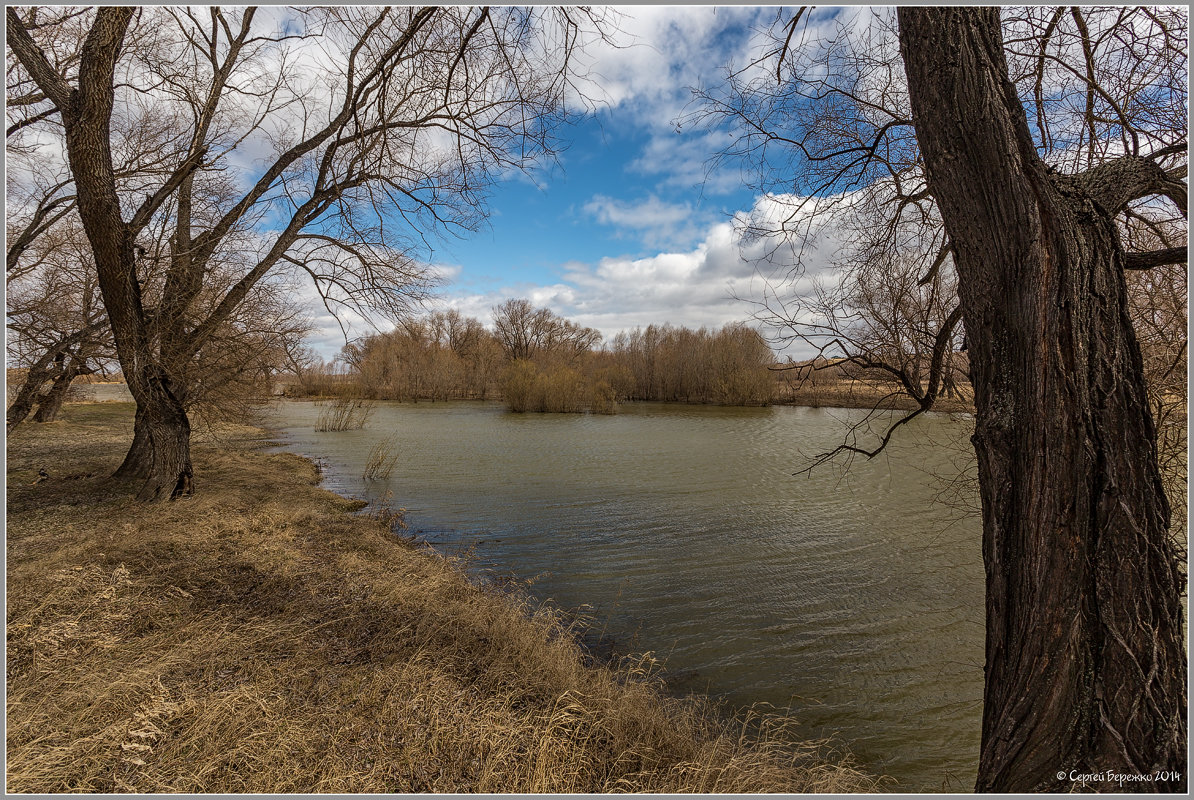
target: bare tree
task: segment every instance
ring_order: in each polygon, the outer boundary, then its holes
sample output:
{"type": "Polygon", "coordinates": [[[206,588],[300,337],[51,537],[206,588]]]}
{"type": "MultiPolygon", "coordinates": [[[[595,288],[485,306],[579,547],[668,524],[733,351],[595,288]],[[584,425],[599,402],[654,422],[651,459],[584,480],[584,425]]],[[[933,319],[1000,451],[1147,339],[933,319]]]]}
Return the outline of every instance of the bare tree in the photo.
{"type": "Polygon", "coordinates": [[[590,18],[573,10],[432,8],[332,8],[290,13],[279,23],[259,23],[255,11],[104,8],[94,11],[75,67],[64,71],[37,36],[31,12],[7,11],[9,47],[62,124],[79,210],[94,251],[101,289],[126,378],[138,405],[138,435],[120,472],[145,477],[141,498],[175,497],[192,493],[188,419],[174,386],[181,365],[196,357],[269,271],[286,267],[308,274],[328,307],[401,314],[432,282],[415,258],[430,228],[467,229],[481,223],[485,185],[502,169],[525,168],[553,152],[553,132],[573,88],[571,53],[590,18]],[[158,148],[162,165],[154,185],[130,201],[131,215],[123,212],[109,129],[117,106],[175,132],[170,146],[158,148]],[[138,284],[136,246],[148,222],[171,197],[176,207],[171,256],[158,307],[147,309],[138,284]],[[260,239],[256,257],[216,303],[198,314],[194,303],[207,283],[210,263],[234,234],[251,232],[260,239]],[[266,149],[262,167],[237,173],[245,184],[230,204],[209,201],[199,190],[205,179],[239,163],[250,148],[266,149]],[[124,48],[131,26],[135,26],[136,48],[124,48]]]}
{"type": "Polygon", "coordinates": [[[507,300],[493,309],[495,334],[510,360],[529,359],[537,357],[557,357],[572,361],[592,349],[601,339],[600,333],[594,329],[581,326],[555,314],[548,308],[535,308],[531,302],[524,298],[507,300]]]}
{"type": "Polygon", "coordinates": [[[545,322],[549,321],[552,315],[549,309],[540,309],[543,313],[537,314],[532,303],[524,298],[517,299],[512,298],[493,308],[494,327],[496,335],[509,359],[528,359],[536,350],[537,341],[541,338],[541,328],[545,322]]]}
{"type": "MultiPolygon", "coordinates": [[[[779,200],[777,213],[755,217],[758,241],[801,239],[872,207],[883,212],[873,231],[888,242],[878,273],[895,277],[885,294],[902,293],[910,262],[926,286],[945,273],[956,286],[956,300],[945,285],[922,341],[934,343],[925,388],[888,354],[879,368],[897,371],[905,389],[930,409],[947,365],[936,353],[951,348],[954,325],[963,324],[977,411],[975,424],[987,575],[986,685],[978,791],[1037,791],[1069,788],[1057,773],[1114,771],[1156,778],[1131,788],[1185,791],[1187,665],[1182,639],[1182,567],[1169,532],[1170,512],[1158,466],[1157,437],[1124,272],[1186,262],[1185,241],[1148,243],[1130,229],[1157,231],[1176,216],[1186,218],[1186,15],[1183,10],[1143,8],[1007,10],[905,8],[895,16],[864,11],[827,25],[804,11],[778,17],[768,55],[734,74],[723,93],[705,92],[705,111],[737,128],[737,144],[726,154],[759,164],[758,184],[779,200]],[[899,233],[909,221],[936,247],[907,246],[899,233]]],[[[878,313],[907,329],[920,314],[857,303],[864,279],[834,301],[853,303],[843,319],[789,316],[797,335],[841,344],[845,357],[861,358],[877,340],[859,320],[878,313]]],[[[874,455],[893,433],[889,427],[875,447],[846,446],[841,451],[874,455]]],[[[793,280],[806,277],[799,261],[793,280]]]]}
{"type": "MultiPolygon", "coordinates": [[[[1124,271],[1127,262],[1115,218],[1137,199],[1164,196],[1185,210],[1185,185],[1158,162],[1186,131],[1155,130],[1148,119],[1113,118],[1129,141],[1111,142],[1092,64],[1095,40],[1083,10],[1073,9],[1071,19],[1087,64],[1086,157],[1063,173],[1039,157],[1023,105],[1010,84],[997,12],[900,13],[901,46],[929,182],[946,224],[960,277],[977,408],[975,443],[979,456],[988,580],[987,689],[978,788],[1014,790],[1055,786],[1054,769],[1064,762],[1143,775],[1183,768],[1186,754],[1186,659],[1182,642],[1181,572],[1168,531],[1170,513],[1158,468],[1155,424],[1149,411],[1139,348],[1128,313],[1124,271]],[[980,183],[1000,188],[979,196],[968,188],[980,183]],[[940,55],[951,48],[963,57],[948,64],[940,55]],[[982,125],[973,123],[981,108],[987,113],[982,125]]],[[[1130,257],[1157,266],[1186,255],[1154,251],[1130,257]]],[[[1122,17],[1103,23],[1123,36],[1133,36],[1122,17]]],[[[1164,781],[1170,789],[1185,791],[1185,775],[1164,781]]],[[[1137,83],[1128,95],[1140,99],[1153,87],[1137,83]]]]}
{"type": "Polygon", "coordinates": [[[34,421],[53,422],[74,379],[101,369],[114,358],[111,336],[101,301],[88,245],[76,218],[69,217],[61,223],[31,239],[17,270],[9,271],[6,283],[7,351],[9,364],[26,369],[23,379],[7,411],[6,428],[9,435],[35,410],[34,421]]]}
{"type": "Polygon", "coordinates": [[[1188,309],[1187,305],[1188,273],[1186,264],[1178,264],[1127,273],[1129,313],[1140,345],[1149,401],[1158,436],[1158,462],[1165,481],[1172,514],[1172,528],[1179,548],[1186,550],[1185,536],[1188,522],[1186,490],[1188,486],[1188,309]]]}

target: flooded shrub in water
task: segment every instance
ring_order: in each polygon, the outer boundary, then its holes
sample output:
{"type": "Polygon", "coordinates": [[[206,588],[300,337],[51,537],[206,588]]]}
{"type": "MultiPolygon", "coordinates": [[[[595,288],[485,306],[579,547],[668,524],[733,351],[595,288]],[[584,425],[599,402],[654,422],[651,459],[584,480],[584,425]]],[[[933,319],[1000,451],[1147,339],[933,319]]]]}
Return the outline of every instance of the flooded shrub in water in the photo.
{"type": "Polygon", "coordinates": [[[518,359],[503,371],[501,387],[508,409],[514,412],[581,413],[591,409],[595,413],[614,413],[616,405],[612,388],[600,381],[585,377],[575,369],[559,364],[542,368],[530,360],[518,359]]]}
{"type": "Polygon", "coordinates": [[[580,413],[585,410],[587,395],[585,382],[575,370],[565,367],[557,367],[538,376],[538,411],[555,413],[580,413]]]}
{"type": "Polygon", "coordinates": [[[362,476],[362,480],[384,480],[389,478],[399,456],[398,442],[392,438],[379,441],[370,451],[362,476]]]}
{"type": "Polygon", "coordinates": [[[507,407],[513,412],[522,413],[529,411],[538,410],[538,368],[528,360],[520,359],[515,361],[503,371],[501,379],[501,389],[506,400],[507,407]]]}
{"type": "Polygon", "coordinates": [[[342,397],[329,402],[319,403],[320,409],[316,422],[315,431],[320,432],[336,432],[360,429],[364,427],[375,406],[374,402],[360,398],[342,397]]]}
{"type": "Polygon", "coordinates": [[[598,379],[590,383],[589,390],[589,407],[593,414],[614,414],[617,410],[617,400],[616,391],[610,383],[604,380],[598,379]]]}
{"type": "Polygon", "coordinates": [[[752,405],[765,405],[770,401],[773,388],[773,382],[770,375],[764,370],[747,367],[740,367],[731,370],[726,374],[719,376],[714,382],[712,395],[714,402],[723,405],[747,406],[752,405]]]}

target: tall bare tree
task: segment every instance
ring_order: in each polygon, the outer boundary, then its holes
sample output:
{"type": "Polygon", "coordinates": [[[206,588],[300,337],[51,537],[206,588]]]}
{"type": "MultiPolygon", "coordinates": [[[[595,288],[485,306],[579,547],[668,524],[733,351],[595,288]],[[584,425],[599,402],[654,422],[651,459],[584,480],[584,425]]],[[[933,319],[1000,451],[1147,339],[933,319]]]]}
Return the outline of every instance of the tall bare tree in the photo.
{"type": "MultiPolygon", "coordinates": [[[[705,93],[705,111],[737,128],[738,142],[727,154],[757,163],[759,184],[788,206],[758,220],[757,235],[801,238],[872,206],[887,219],[872,228],[893,253],[916,264],[924,285],[947,273],[957,288],[925,339],[950,348],[953,325],[963,324],[977,411],[975,423],[987,583],[986,680],[978,791],[1068,790],[1070,771],[1142,776],[1122,788],[1177,791],[1186,789],[1186,660],[1181,607],[1182,566],[1170,530],[1170,511],[1158,466],[1157,438],[1124,273],[1186,262],[1185,240],[1147,242],[1132,229],[1158,231],[1186,215],[1187,15],[1182,9],[1110,8],[972,9],[903,8],[897,15],[864,12],[827,25],[804,10],[779,16],[768,55],[734,74],[723,93],[705,93]],[[909,220],[937,247],[908,247],[899,233],[909,220]]],[[[806,316],[790,315],[796,335],[823,342],[839,339],[843,322],[860,332],[879,309],[859,305],[822,331],[806,316]]],[[[934,394],[907,380],[909,391],[931,409],[934,394]]],[[[931,359],[928,386],[940,385],[941,361],[931,359]]],[[[842,447],[871,456],[892,435],[889,428],[876,448],[842,447]]],[[[857,344],[846,343],[846,355],[861,355],[857,344]]]]}
{"type": "MultiPolygon", "coordinates": [[[[1179,143],[1139,134],[1127,114],[1114,122],[1132,142],[1109,142],[1100,120],[1110,104],[1088,101],[1087,156],[1072,173],[1053,169],[1037,152],[1027,115],[1010,79],[997,11],[904,11],[900,15],[900,35],[916,127],[930,185],[945,222],[957,266],[978,412],[974,441],[979,457],[987,573],[987,681],[979,790],[1036,790],[1055,786],[1058,765],[1150,776],[1185,770],[1187,661],[1182,640],[1181,572],[1168,530],[1170,513],[1157,462],[1156,429],[1149,408],[1139,349],[1128,311],[1124,271],[1131,260],[1160,265],[1185,258],[1185,253],[1125,253],[1114,217],[1145,197],[1167,197],[1185,209],[1185,184],[1159,164],[1156,154],[1179,143]]],[[[1071,10],[1084,55],[1094,46],[1084,9],[1071,10]]],[[[1185,790],[1185,774],[1165,781],[1162,789],[1185,790]]],[[[1138,96],[1158,87],[1137,85],[1138,96]]]]}
{"type": "MultiPolygon", "coordinates": [[[[100,286],[125,375],[138,406],[139,432],[121,473],[146,477],[139,494],[145,499],[185,496],[193,491],[188,419],[175,387],[178,370],[204,348],[268,272],[286,267],[308,275],[329,307],[401,313],[429,287],[431,278],[415,259],[431,228],[469,228],[481,222],[485,187],[501,170],[525,168],[553,152],[553,131],[574,93],[572,52],[592,16],[568,9],[452,8],[317,8],[262,21],[257,11],[103,8],[92,13],[77,59],[63,65],[52,43],[39,40],[34,11],[7,10],[9,48],[61,123],[78,207],[94,251],[100,286]],[[158,148],[162,164],[156,182],[135,196],[119,191],[111,132],[115,109],[145,121],[144,131],[172,130],[170,145],[158,148]],[[176,207],[171,256],[158,306],[146,307],[138,278],[137,246],[146,225],[170,198],[176,207]],[[250,232],[260,240],[255,257],[219,301],[199,312],[196,306],[214,258],[235,234],[250,232]],[[239,192],[225,205],[200,190],[212,175],[235,168],[239,192]],[[124,47],[132,26],[137,48],[124,47]]],[[[135,137],[121,143],[137,150],[135,137]]]]}
{"type": "Polygon", "coordinates": [[[512,298],[493,308],[494,332],[509,359],[528,359],[536,357],[555,357],[572,360],[587,352],[600,341],[601,335],[597,330],[579,325],[555,314],[548,308],[537,308],[526,298],[512,298]]]}

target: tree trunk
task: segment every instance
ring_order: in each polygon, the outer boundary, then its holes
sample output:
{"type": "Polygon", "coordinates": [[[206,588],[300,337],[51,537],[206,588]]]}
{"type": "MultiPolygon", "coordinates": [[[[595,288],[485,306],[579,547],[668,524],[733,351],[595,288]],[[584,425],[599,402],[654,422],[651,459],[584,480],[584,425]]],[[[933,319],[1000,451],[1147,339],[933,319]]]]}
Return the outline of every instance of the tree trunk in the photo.
{"type": "Polygon", "coordinates": [[[134,426],[134,441],[125,460],[129,466],[122,465],[118,472],[125,471],[130,476],[145,476],[145,481],[138,493],[138,499],[145,501],[172,499],[193,494],[193,473],[190,455],[190,424],[185,409],[171,391],[168,378],[159,374],[141,377],[134,392],[137,399],[138,419],[134,426]],[[143,429],[143,441],[138,445],[137,434],[139,427],[143,429]]]}
{"type": "Polygon", "coordinates": [[[40,88],[58,104],[64,125],[67,152],[76,191],[79,215],[92,248],[100,288],[122,370],[135,400],[148,442],[148,469],[143,469],[146,451],[144,443],[135,444],[119,471],[145,474],[145,481],[137,497],[144,500],[169,499],[193,493],[193,486],[189,447],[190,426],[184,408],[172,391],[168,375],[155,354],[140,293],[133,231],[122,217],[111,152],[110,122],[114,103],[115,64],[134,10],[123,6],[99,9],[80,53],[77,89],[72,89],[48,65],[10,9],[8,40],[37,80],[40,88]]]}
{"type": "Polygon", "coordinates": [[[1184,580],[1169,529],[1169,510],[1157,464],[1156,435],[1145,392],[1140,353],[1128,315],[1123,271],[1124,255],[1112,216],[1078,188],[1078,181],[1055,174],[1038,157],[1004,60],[997,8],[900,8],[900,37],[918,139],[932,189],[954,248],[976,404],[975,446],[979,463],[987,594],[986,682],[977,791],[1067,791],[1080,775],[1122,774],[1129,782],[1094,777],[1087,789],[1185,792],[1186,788],[1186,664],[1180,595],[1184,580]]]}
{"type": "Polygon", "coordinates": [[[8,407],[6,417],[6,430],[9,434],[26,419],[36,403],[42,386],[48,381],[55,379],[65,368],[68,349],[78,344],[97,332],[106,323],[100,322],[92,324],[61,339],[43,353],[39,360],[28,368],[26,376],[12,404],[8,407]]]}
{"type": "Polygon", "coordinates": [[[64,369],[56,376],[50,389],[39,398],[37,410],[32,420],[37,423],[46,423],[54,421],[59,413],[75,377],[82,373],[82,367],[72,359],[64,369]]]}
{"type": "Polygon", "coordinates": [[[152,461],[152,444],[150,440],[148,427],[143,410],[138,406],[135,416],[133,440],[120,467],[114,472],[113,477],[120,480],[144,479],[148,477],[152,461]]]}
{"type": "Polygon", "coordinates": [[[45,363],[39,362],[28,369],[26,376],[13,401],[7,408],[6,417],[6,431],[9,436],[29,415],[37,403],[42,386],[49,380],[53,379],[62,366],[63,357],[54,359],[54,368],[47,367],[45,363]]]}

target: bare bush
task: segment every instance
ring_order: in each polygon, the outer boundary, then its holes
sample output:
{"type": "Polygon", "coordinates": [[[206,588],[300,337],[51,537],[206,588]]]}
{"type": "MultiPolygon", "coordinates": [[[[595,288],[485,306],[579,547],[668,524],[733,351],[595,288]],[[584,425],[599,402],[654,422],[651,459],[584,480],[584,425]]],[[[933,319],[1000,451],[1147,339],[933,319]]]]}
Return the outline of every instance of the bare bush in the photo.
{"type": "Polygon", "coordinates": [[[363,429],[375,406],[374,402],[360,398],[341,397],[329,402],[320,403],[320,408],[315,428],[316,432],[340,432],[350,430],[363,429]]]}
{"type": "Polygon", "coordinates": [[[397,441],[393,438],[387,438],[374,445],[369,454],[362,476],[363,480],[369,481],[374,480],[385,480],[389,478],[395,466],[400,454],[397,441]]]}
{"type": "Polygon", "coordinates": [[[742,325],[728,325],[719,330],[653,325],[615,336],[612,350],[615,366],[632,378],[631,399],[735,405],[762,405],[771,401],[773,380],[767,371],[775,356],[757,331],[742,325]]]}

